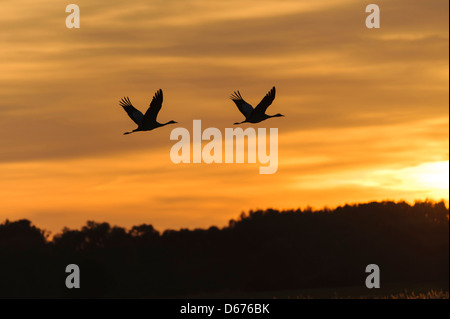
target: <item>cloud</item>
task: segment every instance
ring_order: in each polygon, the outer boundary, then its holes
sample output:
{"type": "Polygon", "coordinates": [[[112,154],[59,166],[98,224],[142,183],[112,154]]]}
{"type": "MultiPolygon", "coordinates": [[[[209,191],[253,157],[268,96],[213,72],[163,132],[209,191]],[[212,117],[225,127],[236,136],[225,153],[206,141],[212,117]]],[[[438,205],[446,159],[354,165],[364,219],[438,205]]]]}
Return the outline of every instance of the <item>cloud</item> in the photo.
{"type": "Polygon", "coordinates": [[[107,2],[77,1],[81,9],[81,29],[72,31],[65,27],[65,5],[48,1],[15,0],[3,3],[0,40],[4,44],[0,53],[0,136],[0,184],[8,213],[17,216],[38,211],[53,213],[68,211],[81,212],[77,223],[89,216],[108,216],[118,221],[154,220],[165,228],[179,220],[178,226],[222,223],[243,209],[268,206],[285,207],[299,203],[318,205],[378,198],[412,196],[410,192],[396,190],[392,194],[382,187],[346,185],[325,186],[317,182],[337,179],[350,180],[358,174],[385,169],[395,170],[423,163],[448,160],[448,1],[378,1],[381,11],[381,30],[370,30],[365,27],[365,4],[360,1],[246,1],[211,2],[200,0],[133,1],[113,0],[107,2]],[[259,127],[279,127],[280,155],[279,171],[273,176],[260,177],[256,165],[214,166],[174,165],[169,160],[171,127],[166,127],[149,133],[121,135],[135,126],[118,104],[120,98],[127,96],[144,113],[156,89],[164,89],[164,105],[158,117],[163,121],[175,120],[191,131],[192,119],[201,119],[203,128],[214,126],[222,130],[243,117],[228,96],[235,90],[240,90],[246,100],[255,106],[274,84],[277,88],[277,97],[267,112],[286,114],[285,118],[267,120],[259,127]],[[120,210],[129,212],[128,217],[121,215],[120,210]],[[320,193],[314,185],[324,187],[320,193]]]}

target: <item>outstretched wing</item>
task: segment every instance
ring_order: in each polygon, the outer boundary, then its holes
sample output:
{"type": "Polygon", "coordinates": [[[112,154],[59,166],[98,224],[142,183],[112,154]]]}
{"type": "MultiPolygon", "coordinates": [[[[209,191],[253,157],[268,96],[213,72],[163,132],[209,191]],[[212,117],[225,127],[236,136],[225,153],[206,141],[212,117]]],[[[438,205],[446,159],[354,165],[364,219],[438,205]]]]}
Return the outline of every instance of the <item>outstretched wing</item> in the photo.
{"type": "Polygon", "coordinates": [[[138,126],[141,125],[143,118],[143,114],[132,105],[128,97],[125,97],[121,99],[119,103],[124,109],[127,113],[128,115],[138,126]]]}
{"type": "Polygon", "coordinates": [[[239,91],[235,91],[230,97],[237,106],[240,112],[244,115],[246,119],[250,116],[253,111],[253,107],[244,100],[241,95],[239,91]]]}
{"type": "Polygon", "coordinates": [[[254,112],[256,113],[265,114],[265,113],[267,109],[272,103],[275,97],[276,90],[274,86],[266,95],[261,101],[255,108],[254,112]]]}
{"type": "Polygon", "coordinates": [[[163,93],[161,89],[159,89],[155,94],[151,102],[149,107],[144,116],[143,120],[143,124],[144,126],[149,125],[156,123],[156,118],[162,106],[163,98],[163,93]]]}

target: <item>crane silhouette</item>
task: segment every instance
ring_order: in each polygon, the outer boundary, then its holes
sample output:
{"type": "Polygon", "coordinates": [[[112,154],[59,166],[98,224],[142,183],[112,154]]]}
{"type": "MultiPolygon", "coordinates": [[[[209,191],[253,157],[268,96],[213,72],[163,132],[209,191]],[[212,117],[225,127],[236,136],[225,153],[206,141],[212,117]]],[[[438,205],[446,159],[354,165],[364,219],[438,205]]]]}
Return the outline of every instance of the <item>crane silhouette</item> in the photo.
{"type": "Polygon", "coordinates": [[[155,94],[152,100],[148,109],[144,115],[138,110],[133,106],[129,98],[125,97],[120,100],[120,104],[124,109],[127,113],[130,118],[138,125],[138,128],[130,132],[125,132],[124,135],[139,131],[149,131],[159,127],[166,126],[164,125],[178,123],[174,121],[170,121],[166,123],[160,123],[156,121],[156,117],[161,109],[163,100],[163,93],[160,88],[155,94]]]}
{"type": "Polygon", "coordinates": [[[254,108],[243,99],[239,91],[234,92],[230,97],[237,106],[240,112],[245,116],[245,120],[241,122],[234,123],[235,125],[245,123],[258,123],[272,117],[281,117],[285,116],[279,113],[274,115],[269,115],[265,114],[266,110],[272,103],[275,97],[276,90],[274,86],[266,95],[256,107],[254,108]]]}

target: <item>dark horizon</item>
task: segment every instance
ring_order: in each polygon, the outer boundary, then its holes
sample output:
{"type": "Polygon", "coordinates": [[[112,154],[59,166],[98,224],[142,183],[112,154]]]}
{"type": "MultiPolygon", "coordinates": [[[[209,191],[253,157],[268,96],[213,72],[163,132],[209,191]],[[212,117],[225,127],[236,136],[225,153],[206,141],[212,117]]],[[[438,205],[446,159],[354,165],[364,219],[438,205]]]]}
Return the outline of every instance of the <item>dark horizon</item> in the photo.
{"type": "MultiPolygon", "coordinates": [[[[430,203],[436,205],[436,204],[443,205],[447,210],[450,208],[448,200],[444,199],[436,200],[428,198],[424,199],[417,199],[412,202],[404,200],[389,200],[389,199],[378,201],[374,200],[360,203],[347,203],[331,207],[326,205],[320,208],[314,207],[308,205],[301,207],[286,209],[279,209],[271,207],[264,208],[250,209],[246,211],[242,210],[240,214],[235,214],[238,216],[229,220],[228,223],[221,225],[214,224],[207,227],[190,227],[170,228],[166,228],[162,230],[158,230],[155,228],[161,234],[167,231],[176,231],[187,230],[191,231],[200,230],[205,230],[212,227],[220,229],[228,227],[230,222],[234,221],[237,218],[241,218],[255,211],[262,211],[275,210],[281,213],[293,211],[309,211],[314,212],[333,211],[348,206],[356,206],[367,205],[375,203],[383,203],[404,204],[412,206],[416,204],[430,203]]],[[[63,226],[60,231],[54,233],[33,223],[29,218],[20,218],[12,220],[13,219],[6,218],[3,223],[9,222],[11,223],[26,220],[30,222],[34,226],[42,230],[49,239],[52,238],[56,235],[60,234],[65,230],[71,230],[75,231],[80,230],[88,224],[86,223],[105,224],[112,225],[112,227],[118,227],[129,230],[138,225],[133,225],[132,227],[121,226],[117,224],[113,224],[106,220],[98,221],[100,220],[87,220],[85,224],[77,228],[71,228],[67,226],[63,226]]],[[[154,226],[151,222],[144,222],[139,225],[149,225],[154,226]]]]}
{"type": "Polygon", "coordinates": [[[276,294],[277,290],[322,289],[329,292],[347,287],[356,287],[362,296],[369,293],[364,283],[366,265],[376,263],[381,269],[382,285],[378,293],[386,293],[394,287],[398,293],[432,285],[448,292],[449,240],[449,211],[444,202],[418,202],[413,205],[386,201],[342,206],[335,209],[315,211],[310,209],[282,211],[272,209],[251,211],[229,222],[228,226],[222,228],[167,230],[161,233],[146,223],[127,229],[103,223],[89,222],[79,230],[66,229],[48,241],[43,231],[26,220],[0,223],[0,298],[183,298],[190,296],[212,296],[225,293],[232,297],[243,295],[248,297],[260,293],[276,294]],[[65,268],[69,264],[77,264],[81,270],[82,289],[68,289],[64,286],[65,268]]]}

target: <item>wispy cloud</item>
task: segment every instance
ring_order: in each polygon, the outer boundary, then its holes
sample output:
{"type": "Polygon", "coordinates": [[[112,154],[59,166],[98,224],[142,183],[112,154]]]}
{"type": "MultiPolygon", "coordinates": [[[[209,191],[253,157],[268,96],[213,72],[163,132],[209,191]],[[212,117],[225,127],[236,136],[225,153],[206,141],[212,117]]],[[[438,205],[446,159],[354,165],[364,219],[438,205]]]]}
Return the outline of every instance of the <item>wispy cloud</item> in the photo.
{"type": "Polygon", "coordinates": [[[52,227],[59,227],[62,220],[52,223],[50,216],[59,212],[79,212],[74,219],[62,219],[72,224],[107,215],[118,222],[153,221],[163,227],[222,223],[243,210],[254,207],[335,204],[348,201],[429,196],[420,190],[386,188],[384,184],[342,184],[331,182],[357,180],[364,171],[369,177],[384,169],[392,173],[422,164],[448,160],[448,1],[379,1],[382,17],[382,29],[370,30],[365,27],[365,5],[360,1],[268,1],[235,0],[218,3],[200,0],[129,1],[115,0],[106,2],[78,1],[81,9],[81,29],[69,31],[65,26],[65,5],[49,1],[12,0],[2,3],[2,18],[0,22],[0,95],[0,165],[3,217],[34,216],[52,227]],[[173,119],[190,130],[193,119],[202,119],[203,128],[213,126],[223,129],[242,117],[228,97],[237,88],[249,102],[256,104],[273,85],[277,85],[277,97],[269,112],[287,114],[285,118],[268,121],[260,126],[280,128],[280,170],[273,176],[261,177],[253,165],[177,166],[169,161],[170,128],[166,127],[151,133],[125,137],[121,134],[134,126],[117,103],[122,96],[129,96],[136,107],[145,111],[155,90],[163,88],[165,96],[160,116],[162,121],[173,119]]]}

